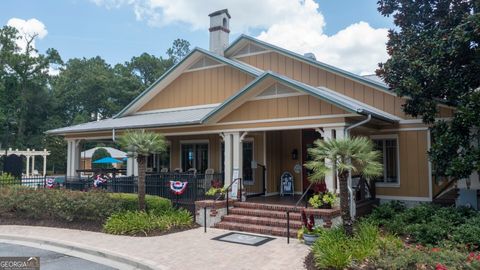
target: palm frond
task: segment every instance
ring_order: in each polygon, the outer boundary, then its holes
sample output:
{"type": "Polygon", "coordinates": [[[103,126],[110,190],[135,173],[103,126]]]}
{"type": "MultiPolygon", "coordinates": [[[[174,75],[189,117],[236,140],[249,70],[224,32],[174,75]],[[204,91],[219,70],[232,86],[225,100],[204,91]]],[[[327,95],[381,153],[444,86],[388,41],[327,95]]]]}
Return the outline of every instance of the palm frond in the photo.
{"type": "Polygon", "coordinates": [[[134,153],[138,155],[147,156],[151,154],[160,153],[165,151],[167,146],[165,138],[162,134],[152,132],[148,132],[144,130],[133,130],[135,131],[127,130],[124,134],[120,136],[118,142],[121,147],[127,151],[134,153]]]}

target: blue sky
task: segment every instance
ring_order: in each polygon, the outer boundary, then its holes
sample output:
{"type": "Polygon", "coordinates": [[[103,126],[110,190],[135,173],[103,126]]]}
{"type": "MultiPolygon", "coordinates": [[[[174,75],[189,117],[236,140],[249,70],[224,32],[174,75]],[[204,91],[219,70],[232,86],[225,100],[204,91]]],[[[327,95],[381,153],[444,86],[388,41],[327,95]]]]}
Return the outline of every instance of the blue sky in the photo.
{"type": "MultiPolygon", "coordinates": [[[[393,27],[392,20],[381,16],[376,9],[376,0],[350,0],[344,1],[318,0],[314,3],[299,2],[295,0],[264,1],[258,9],[245,1],[211,1],[211,8],[206,1],[191,1],[190,11],[175,5],[167,6],[154,0],[135,0],[136,4],[123,0],[3,0],[0,6],[0,20],[4,26],[12,17],[26,20],[34,18],[42,22],[48,32],[43,38],[37,40],[36,45],[41,52],[50,47],[57,48],[64,60],[75,57],[91,57],[99,55],[112,64],[125,61],[144,52],[163,56],[175,38],[187,39],[193,46],[208,48],[208,10],[213,11],[222,5],[228,7],[232,16],[230,24],[233,28],[237,24],[241,29],[232,29],[231,40],[243,32],[299,52],[313,51],[320,60],[334,64],[336,58],[329,55],[337,54],[341,57],[349,58],[360,51],[359,46],[374,47],[370,44],[360,44],[367,39],[377,43],[384,43],[386,29],[393,27]],[[283,29],[292,25],[297,27],[309,41],[295,43],[289,40],[296,34],[283,30],[277,35],[274,29],[283,29]],[[368,27],[348,28],[362,21],[368,23],[368,27]],[[351,47],[339,52],[338,44],[351,44],[351,47]],[[204,2],[206,7],[195,7],[196,2],[204,2]],[[372,34],[372,38],[359,32],[364,31],[372,34]],[[343,36],[337,35],[340,31],[348,29],[343,36]],[[165,16],[167,8],[172,14],[165,16]],[[285,10],[277,6],[285,5],[285,10]],[[139,16],[138,9],[142,12],[139,16]]],[[[372,55],[381,54],[381,46],[366,56],[354,61],[360,63],[342,66],[344,68],[359,73],[363,72],[361,62],[365,59],[378,59],[372,55]]]]}

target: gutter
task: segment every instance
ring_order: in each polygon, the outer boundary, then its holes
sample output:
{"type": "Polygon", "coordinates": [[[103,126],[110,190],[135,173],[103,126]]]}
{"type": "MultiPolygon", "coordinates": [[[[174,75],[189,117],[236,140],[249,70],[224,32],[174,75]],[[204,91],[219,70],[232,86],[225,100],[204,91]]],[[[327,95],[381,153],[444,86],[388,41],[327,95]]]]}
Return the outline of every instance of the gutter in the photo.
{"type": "MultiPolygon", "coordinates": [[[[352,184],[351,171],[350,171],[348,176],[347,185],[349,194],[350,204],[350,213],[352,220],[354,220],[356,215],[356,205],[353,194],[352,184]]],[[[368,115],[366,119],[362,121],[349,126],[344,130],[344,137],[348,136],[351,129],[361,126],[371,121],[373,115],[369,114],[368,115]]]]}

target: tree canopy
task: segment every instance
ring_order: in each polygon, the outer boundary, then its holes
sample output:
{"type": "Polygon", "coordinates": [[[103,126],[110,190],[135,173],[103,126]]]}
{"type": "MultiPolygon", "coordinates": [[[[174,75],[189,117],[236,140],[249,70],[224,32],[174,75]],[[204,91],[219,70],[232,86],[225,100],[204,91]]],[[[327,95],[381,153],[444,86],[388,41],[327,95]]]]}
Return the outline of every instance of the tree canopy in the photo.
{"type": "Polygon", "coordinates": [[[66,144],[62,138],[44,135],[45,131],[56,128],[111,117],[118,112],[190,51],[190,45],[188,41],[180,39],[174,41],[171,48],[165,52],[165,57],[144,53],[139,56],[133,56],[129,61],[112,65],[99,56],[88,58],[73,58],[64,62],[55,49],[49,49],[42,53],[35,49],[33,42],[37,36],[23,36],[13,27],[5,26],[0,29],[0,139],[1,147],[47,149],[52,152],[49,158],[49,169],[64,170],[66,155],[66,144]],[[25,39],[27,46],[21,48],[16,44],[19,39],[25,39]]]}
{"type": "Polygon", "coordinates": [[[455,179],[467,177],[475,170],[480,169],[479,131],[480,121],[480,12],[480,2],[473,0],[380,0],[378,10],[385,16],[393,16],[396,28],[390,30],[387,48],[390,58],[376,71],[394,91],[401,96],[408,97],[403,109],[407,114],[422,118],[424,122],[432,125],[432,145],[430,156],[435,166],[435,173],[455,179]],[[455,113],[452,119],[438,119],[439,106],[451,106],[455,108],[455,113]]]}

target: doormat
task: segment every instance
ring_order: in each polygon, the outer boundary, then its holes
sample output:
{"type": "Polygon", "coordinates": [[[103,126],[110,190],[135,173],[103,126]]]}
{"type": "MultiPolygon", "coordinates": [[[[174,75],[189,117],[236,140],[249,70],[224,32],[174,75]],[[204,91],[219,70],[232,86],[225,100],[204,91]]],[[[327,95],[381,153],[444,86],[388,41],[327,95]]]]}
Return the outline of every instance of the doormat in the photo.
{"type": "Polygon", "coordinates": [[[246,245],[253,246],[259,246],[264,244],[270,241],[275,239],[275,238],[263,236],[233,232],[231,232],[211,239],[214,240],[233,243],[246,245]]]}

